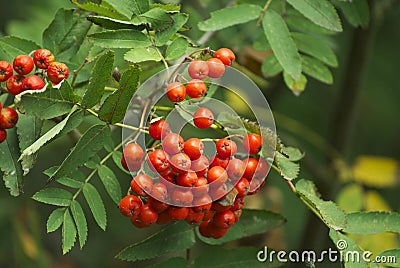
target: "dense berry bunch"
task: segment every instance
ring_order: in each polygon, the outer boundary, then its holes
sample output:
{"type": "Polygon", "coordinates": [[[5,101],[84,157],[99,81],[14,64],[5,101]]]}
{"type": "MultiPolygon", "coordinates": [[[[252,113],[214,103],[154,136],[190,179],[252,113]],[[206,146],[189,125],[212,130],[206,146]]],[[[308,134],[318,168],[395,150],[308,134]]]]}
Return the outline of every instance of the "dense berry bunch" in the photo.
{"type": "MultiPolygon", "coordinates": [[[[221,238],[234,223],[239,220],[241,214],[245,196],[256,193],[261,187],[269,169],[268,163],[258,155],[262,147],[262,139],[260,135],[251,132],[245,136],[235,135],[215,140],[207,139],[204,142],[215,142],[216,154],[210,158],[205,154],[203,140],[195,137],[185,139],[177,133],[172,132],[168,122],[162,119],[150,122],[148,129],[153,142],[153,147],[145,150],[135,142],[130,143],[123,148],[122,166],[127,170],[135,174],[131,181],[128,195],[120,201],[119,208],[122,214],[130,218],[133,225],[139,228],[146,227],[154,223],[161,224],[173,221],[184,220],[189,224],[199,224],[199,231],[204,237],[221,238]],[[239,156],[239,150],[247,153],[247,157],[239,156]],[[153,172],[145,172],[147,168],[153,172]]],[[[207,87],[203,79],[207,77],[218,78],[224,74],[226,66],[231,65],[235,57],[231,50],[224,48],[212,53],[214,57],[204,61],[198,59],[192,60],[188,67],[188,74],[192,79],[185,84],[177,81],[170,83],[167,88],[166,93],[169,100],[175,103],[180,102],[187,97],[198,98],[205,96],[207,87]]],[[[214,122],[214,114],[207,108],[201,107],[192,114],[194,125],[200,129],[209,128],[214,122]]]]}
{"type": "Polygon", "coordinates": [[[19,55],[14,58],[12,64],[6,61],[0,61],[0,82],[6,82],[6,88],[8,92],[13,95],[17,95],[26,90],[42,90],[45,86],[45,78],[47,77],[54,86],[58,84],[69,76],[69,68],[63,63],[54,61],[55,59],[53,54],[48,49],[38,49],[33,52],[33,58],[29,55],[19,55]]]}
{"type": "Polygon", "coordinates": [[[0,103],[0,143],[2,143],[5,139],[6,141],[7,134],[6,129],[10,129],[12,128],[17,124],[18,120],[18,114],[13,108],[7,107],[2,108],[2,103],[0,103]]]}

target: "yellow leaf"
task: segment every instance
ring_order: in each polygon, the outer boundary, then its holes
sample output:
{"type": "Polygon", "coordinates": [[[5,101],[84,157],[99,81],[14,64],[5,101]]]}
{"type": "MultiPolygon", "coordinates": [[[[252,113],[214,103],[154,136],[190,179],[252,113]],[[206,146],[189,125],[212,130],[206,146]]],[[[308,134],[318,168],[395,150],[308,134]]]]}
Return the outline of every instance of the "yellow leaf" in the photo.
{"type": "Polygon", "coordinates": [[[364,207],[366,211],[391,211],[391,209],[387,203],[381,195],[376,191],[367,191],[364,198],[364,207]]]}
{"type": "Polygon", "coordinates": [[[348,185],[347,185],[341,189],[336,198],[336,201],[340,208],[347,212],[347,213],[359,211],[363,208],[363,203],[364,195],[362,187],[358,184],[353,183],[348,185]]]}
{"type": "Polygon", "coordinates": [[[393,186],[398,183],[398,165],[397,161],[391,158],[386,157],[372,156],[358,156],[352,169],[354,180],[363,184],[374,187],[380,187],[380,188],[393,186]]]}
{"type": "Polygon", "coordinates": [[[397,236],[399,235],[392,233],[379,233],[381,234],[365,235],[349,235],[363,250],[367,250],[372,252],[375,256],[380,253],[386,250],[392,249],[398,247],[397,236]]]}

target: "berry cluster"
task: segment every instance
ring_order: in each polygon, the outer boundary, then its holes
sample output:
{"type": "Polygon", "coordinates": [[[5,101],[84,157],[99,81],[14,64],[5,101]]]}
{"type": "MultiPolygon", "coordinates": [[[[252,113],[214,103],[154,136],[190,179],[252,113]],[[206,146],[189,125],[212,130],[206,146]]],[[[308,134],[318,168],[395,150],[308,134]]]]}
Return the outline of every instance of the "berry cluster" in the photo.
{"type": "Polygon", "coordinates": [[[18,119],[18,114],[13,108],[7,107],[3,108],[1,101],[0,104],[0,143],[1,143],[6,139],[7,135],[6,129],[10,129],[14,127],[17,123],[18,119]]]}
{"type": "Polygon", "coordinates": [[[63,63],[54,61],[55,59],[53,54],[48,49],[39,49],[33,52],[33,58],[28,55],[19,55],[14,58],[12,66],[8,61],[0,61],[0,82],[6,82],[7,92],[13,95],[17,95],[26,90],[42,90],[45,86],[44,78],[45,76],[52,82],[53,86],[58,84],[69,76],[69,68],[63,63]],[[35,65],[36,67],[34,74],[29,75],[34,69],[35,65]],[[16,74],[12,74],[14,70],[16,74]]]}
{"type": "MultiPolygon", "coordinates": [[[[161,119],[150,124],[148,129],[150,137],[154,140],[156,145],[145,152],[139,144],[133,142],[125,146],[121,163],[126,170],[136,173],[131,181],[128,193],[120,202],[119,207],[121,213],[125,216],[130,218],[133,225],[139,228],[146,227],[154,223],[163,224],[171,221],[184,220],[190,224],[200,224],[199,231],[204,237],[221,238],[227,231],[241,216],[245,196],[255,194],[261,187],[269,169],[269,165],[266,160],[258,156],[263,144],[261,136],[254,133],[250,133],[244,136],[234,135],[216,140],[205,139],[207,142],[215,141],[216,154],[208,158],[204,153],[204,144],[202,139],[196,138],[183,139],[181,135],[172,132],[168,122],[161,119]],[[231,138],[237,138],[241,145],[247,157],[243,158],[243,154],[238,154],[238,144],[231,138]],[[152,172],[145,172],[145,164],[155,175],[148,175],[152,172]]],[[[192,60],[188,67],[188,73],[193,80],[189,81],[186,86],[179,82],[174,82],[168,85],[166,95],[173,102],[179,102],[186,98],[186,94],[192,98],[198,98],[204,96],[206,92],[206,86],[202,80],[207,76],[213,78],[221,77],[225,71],[225,66],[231,65],[235,57],[231,50],[223,48],[213,53],[214,57],[206,61],[198,60],[192,60]]],[[[193,115],[193,123],[199,128],[203,129],[212,125],[214,121],[214,116],[208,108],[199,108],[193,115]]]]}

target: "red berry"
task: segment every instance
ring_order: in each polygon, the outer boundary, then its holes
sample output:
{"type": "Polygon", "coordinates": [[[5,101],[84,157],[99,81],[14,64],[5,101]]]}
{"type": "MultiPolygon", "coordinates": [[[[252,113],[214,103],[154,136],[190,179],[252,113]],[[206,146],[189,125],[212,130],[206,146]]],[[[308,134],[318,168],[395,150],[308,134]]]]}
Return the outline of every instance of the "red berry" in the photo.
{"type": "Polygon", "coordinates": [[[181,220],[185,219],[188,215],[189,212],[189,208],[187,207],[181,207],[171,206],[167,209],[169,215],[172,220],[181,220]]]}
{"type": "Polygon", "coordinates": [[[152,197],[149,197],[147,202],[159,213],[160,213],[168,209],[169,205],[156,199],[152,197]]]}
{"type": "Polygon", "coordinates": [[[242,160],[238,159],[232,159],[229,163],[227,169],[228,177],[234,181],[240,180],[239,179],[243,176],[246,166],[244,162],[242,160]]]}
{"type": "Polygon", "coordinates": [[[14,70],[18,73],[18,74],[23,75],[30,73],[33,69],[34,67],[34,63],[31,57],[27,55],[18,55],[18,56],[14,58],[13,65],[14,70]]]}
{"type": "Polygon", "coordinates": [[[67,66],[63,63],[57,62],[53,62],[49,64],[47,70],[47,75],[50,80],[53,84],[58,84],[63,80],[68,78],[69,76],[69,70],[67,66]]]}
{"type": "Polygon", "coordinates": [[[23,80],[22,83],[22,91],[31,90],[40,90],[44,88],[45,86],[45,84],[43,80],[39,77],[35,75],[31,75],[23,80]]]}
{"type": "Polygon", "coordinates": [[[191,161],[191,170],[195,171],[198,177],[201,177],[205,175],[208,169],[209,163],[209,161],[207,157],[203,155],[201,155],[199,159],[191,161]]]}
{"type": "Polygon", "coordinates": [[[154,184],[153,184],[151,192],[151,196],[155,199],[159,201],[164,201],[168,199],[168,190],[165,184],[161,183],[162,182],[158,182],[154,184]]]}
{"type": "Polygon", "coordinates": [[[10,63],[6,61],[0,61],[0,82],[3,82],[9,79],[13,74],[13,69],[10,63]]]}
{"type": "Polygon", "coordinates": [[[207,128],[211,126],[213,124],[214,120],[214,116],[212,112],[208,109],[203,107],[196,110],[194,114],[193,119],[195,126],[201,129],[207,128]]]}
{"type": "Polygon", "coordinates": [[[198,178],[194,186],[193,191],[194,196],[201,196],[207,194],[209,187],[207,179],[204,177],[198,177],[198,178]]]}
{"type": "Polygon", "coordinates": [[[206,95],[207,88],[205,83],[201,80],[197,79],[192,79],[194,80],[189,81],[186,86],[186,92],[189,97],[194,98],[200,98],[206,95]]]}
{"type": "Polygon", "coordinates": [[[231,206],[230,210],[233,211],[237,210],[242,209],[245,203],[244,198],[243,196],[237,196],[235,199],[234,204],[231,206]]]}
{"type": "Polygon", "coordinates": [[[233,62],[235,59],[235,54],[230,49],[226,48],[221,48],[214,53],[214,57],[220,59],[223,63],[223,64],[227,66],[231,66],[233,62]]]}
{"type": "MultiPolygon", "coordinates": [[[[209,193],[213,200],[223,199],[227,194],[228,192],[228,187],[225,182],[222,184],[218,184],[212,187],[209,191],[209,193]]],[[[215,202],[213,203],[217,203],[219,202],[215,202]]]]}
{"type": "Polygon", "coordinates": [[[186,216],[185,220],[188,224],[192,224],[193,225],[201,222],[204,216],[204,213],[195,211],[191,208],[190,207],[187,217],[186,216]]]}
{"type": "Polygon", "coordinates": [[[158,217],[158,214],[156,210],[148,204],[145,204],[141,206],[139,217],[139,221],[141,221],[146,224],[151,224],[156,222],[158,217]]]}
{"type": "Polygon", "coordinates": [[[2,108],[0,112],[0,129],[8,129],[12,128],[17,124],[18,120],[18,114],[14,109],[7,107],[6,108],[2,108]]]}
{"type": "Polygon", "coordinates": [[[218,239],[224,236],[227,232],[228,228],[222,228],[216,227],[213,223],[209,224],[210,233],[212,238],[218,239]]]}
{"type": "Polygon", "coordinates": [[[167,88],[166,94],[169,100],[176,103],[176,102],[180,102],[184,100],[186,95],[186,89],[184,85],[182,83],[178,82],[174,82],[170,84],[169,84],[167,88]]]}
{"type": "Polygon", "coordinates": [[[150,226],[150,224],[144,222],[136,219],[138,217],[132,217],[131,219],[131,223],[137,228],[146,228],[150,226]]]}
{"type": "Polygon", "coordinates": [[[172,170],[178,173],[184,173],[189,171],[190,170],[191,162],[190,158],[185,154],[181,153],[178,153],[171,158],[170,162],[172,170]]]}
{"type": "Polygon", "coordinates": [[[228,165],[230,160],[229,158],[223,159],[219,158],[217,154],[216,157],[215,155],[211,161],[210,167],[219,166],[220,166],[226,169],[228,165]]]}
{"type": "Polygon", "coordinates": [[[144,174],[138,174],[138,175],[134,177],[131,181],[130,185],[133,192],[140,196],[146,196],[150,193],[152,189],[153,183],[152,179],[148,176],[144,174]]]}
{"type": "Polygon", "coordinates": [[[171,200],[173,203],[174,204],[180,206],[189,206],[192,204],[194,197],[192,191],[189,189],[176,189],[172,192],[171,196],[171,200]]]}
{"type": "Polygon", "coordinates": [[[167,153],[164,150],[158,149],[148,155],[149,163],[149,167],[154,171],[162,173],[162,172],[166,171],[169,167],[169,157],[167,153]]]}
{"type": "Polygon", "coordinates": [[[168,123],[164,120],[160,119],[162,120],[159,120],[150,124],[149,127],[149,135],[155,140],[161,140],[161,138],[167,135],[170,131],[170,127],[168,123]]]}
{"type": "Polygon", "coordinates": [[[219,228],[221,228],[225,229],[231,227],[235,222],[235,216],[233,212],[229,210],[227,210],[225,211],[217,212],[214,216],[212,220],[212,224],[219,228]]]}
{"type": "Polygon", "coordinates": [[[215,213],[215,211],[211,209],[207,212],[205,213],[204,214],[203,221],[208,221],[212,219],[215,213]]]}
{"type": "Polygon", "coordinates": [[[226,206],[221,204],[220,202],[216,201],[217,202],[213,202],[212,206],[212,210],[214,210],[216,212],[220,212],[228,210],[231,208],[231,205],[226,205],[226,206]]]}
{"type": "Polygon", "coordinates": [[[236,196],[243,196],[247,195],[248,191],[249,191],[250,185],[249,181],[245,178],[240,178],[237,182],[235,186],[236,190],[238,191],[238,195],[236,196]]]}
{"type": "Polygon", "coordinates": [[[263,179],[267,176],[269,168],[269,165],[267,161],[263,158],[258,158],[258,164],[254,175],[254,179],[263,179]]]}
{"type": "Polygon", "coordinates": [[[245,159],[244,161],[246,165],[245,171],[244,172],[243,177],[249,180],[250,181],[253,177],[256,171],[257,166],[259,161],[255,158],[250,158],[252,157],[245,159]]]}
{"type": "Polygon", "coordinates": [[[199,79],[201,80],[207,77],[209,70],[208,66],[206,62],[201,60],[194,60],[189,64],[188,68],[188,72],[190,77],[194,79],[199,79]]]}
{"type": "Polygon", "coordinates": [[[229,158],[237,153],[237,146],[235,142],[234,141],[223,138],[217,141],[216,146],[217,156],[221,159],[225,159],[229,158]]]}
{"type": "Polygon", "coordinates": [[[119,204],[119,209],[122,215],[123,215],[127,217],[131,217],[139,215],[141,206],[142,206],[142,201],[136,196],[130,195],[128,195],[121,199],[121,200],[119,204]]]}
{"type": "Polygon", "coordinates": [[[37,68],[43,69],[47,69],[50,63],[54,62],[54,55],[49,50],[45,49],[39,49],[35,51],[33,57],[34,64],[35,64],[37,68]]]}
{"type": "Polygon", "coordinates": [[[211,168],[210,168],[207,173],[207,177],[208,183],[212,183],[212,182],[216,181],[220,182],[217,184],[223,184],[228,179],[228,175],[225,169],[219,166],[215,166],[211,168]]]}
{"type": "Polygon", "coordinates": [[[163,211],[158,215],[157,224],[165,224],[171,221],[172,221],[172,219],[168,211],[168,209],[164,211],[163,211]]]}
{"type": "Polygon", "coordinates": [[[203,142],[200,139],[196,138],[189,138],[184,144],[184,152],[189,156],[191,160],[194,160],[199,159],[202,154],[203,154],[204,146],[203,142]]]}
{"type": "Polygon", "coordinates": [[[0,129],[0,143],[1,143],[6,140],[7,134],[6,130],[2,129],[0,129]]]}
{"type": "MultiPolygon", "coordinates": [[[[200,224],[199,229],[199,231],[201,235],[205,237],[210,238],[212,237],[209,225],[210,225],[210,223],[206,221],[204,221],[200,224]]],[[[202,219],[204,220],[204,218],[202,219]]]]}
{"type": "Polygon", "coordinates": [[[220,59],[216,58],[211,58],[206,61],[209,68],[208,76],[211,78],[218,78],[222,76],[224,74],[225,70],[225,66],[223,62],[220,59]]]}
{"type": "Polygon", "coordinates": [[[198,179],[198,178],[195,172],[190,171],[188,172],[179,174],[176,179],[177,186],[178,185],[185,187],[194,187],[198,179]]]}
{"type": "Polygon", "coordinates": [[[22,83],[25,78],[24,76],[20,75],[17,74],[10,77],[6,82],[6,86],[9,93],[13,95],[17,95],[21,93],[23,91],[22,87],[22,83]]]}
{"type": "Polygon", "coordinates": [[[194,199],[193,204],[194,205],[193,210],[197,212],[207,213],[211,208],[212,206],[212,201],[211,197],[207,194],[204,194],[204,195],[197,197],[194,199]]]}
{"type": "Polygon", "coordinates": [[[250,154],[257,154],[260,150],[262,146],[262,139],[260,135],[252,133],[248,133],[250,134],[245,135],[243,139],[243,145],[245,150],[250,154]]]}
{"type": "Polygon", "coordinates": [[[182,137],[178,134],[174,133],[170,133],[163,138],[162,142],[162,146],[163,150],[169,154],[175,154],[180,153],[184,146],[184,141],[182,137]]]}
{"type": "Polygon", "coordinates": [[[131,144],[126,145],[124,149],[123,150],[123,156],[121,160],[121,162],[125,169],[129,171],[136,171],[140,169],[143,159],[144,155],[144,151],[143,150],[138,144],[134,143],[129,143],[131,144]]]}

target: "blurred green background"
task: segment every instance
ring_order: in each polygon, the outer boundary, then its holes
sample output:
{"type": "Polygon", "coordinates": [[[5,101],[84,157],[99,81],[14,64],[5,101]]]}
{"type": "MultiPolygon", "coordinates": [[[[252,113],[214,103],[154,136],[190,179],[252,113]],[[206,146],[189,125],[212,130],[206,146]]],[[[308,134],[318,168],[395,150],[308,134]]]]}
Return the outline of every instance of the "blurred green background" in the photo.
{"type": "MultiPolygon", "coordinates": [[[[381,12],[373,13],[373,29],[366,32],[344,23],[344,32],[331,37],[330,41],[333,45],[339,59],[339,67],[333,70],[335,81],[333,85],[325,85],[310,78],[306,91],[296,98],[284,85],[280,76],[266,80],[262,78],[264,85],[262,89],[276,115],[277,130],[284,142],[299,148],[307,154],[302,163],[301,177],[314,180],[325,199],[334,199],[345,211],[364,210],[400,210],[399,196],[400,124],[400,87],[398,82],[400,55],[400,5],[394,1],[379,0],[381,12]],[[363,43],[357,43],[357,34],[366,35],[370,43],[362,57],[366,63],[359,62],[360,56],[354,50],[362,49],[363,43]],[[352,79],[358,79],[359,90],[347,83],[352,79]],[[348,125],[335,121],[338,117],[348,119],[348,125]],[[365,67],[365,73],[359,75],[358,70],[365,67]],[[350,97],[355,90],[359,91],[354,98],[350,97]],[[389,9],[383,7],[391,2],[389,9]],[[354,117],[350,108],[354,106],[354,117]],[[337,139],[345,132],[344,138],[337,139]]],[[[128,220],[122,217],[109,198],[104,198],[108,214],[108,225],[106,233],[100,230],[89,215],[89,239],[82,251],[77,246],[66,256],[61,255],[61,230],[46,235],[45,223],[52,207],[34,202],[30,197],[44,185],[46,180],[42,171],[48,167],[60,163],[73,144],[69,137],[62,137],[40,151],[37,164],[27,178],[24,195],[13,199],[4,187],[0,186],[0,267],[128,267],[133,265],[113,259],[122,248],[154,232],[157,227],[139,231],[133,228],[128,220]]],[[[323,249],[333,246],[327,235],[328,231],[304,206],[291,192],[280,177],[272,171],[265,186],[258,195],[249,198],[248,207],[267,208],[281,213],[289,220],[284,227],[265,235],[233,243],[227,247],[239,244],[262,247],[266,245],[279,249],[323,249]]],[[[14,35],[41,43],[41,33],[51,21],[58,7],[74,7],[67,0],[53,1],[16,0],[12,2],[0,0],[0,30],[2,35],[14,35]]],[[[249,69],[260,68],[260,64],[257,60],[258,52],[250,48],[257,35],[252,24],[228,29],[215,34],[207,45],[214,48],[230,47],[236,52],[239,64],[249,69]]],[[[209,18],[209,12],[225,6],[228,1],[195,0],[182,2],[183,7],[191,16],[188,25],[192,27],[188,35],[196,41],[202,34],[196,27],[197,21],[209,18]]],[[[377,253],[383,250],[399,246],[399,236],[383,234],[369,237],[353,236],[361,245],[377,253]]],[[[131,178],[116,170],[122,186],[128,185],[131,178]]],[[[234,96],[223,96],[228,104],[235,101],[234,96]]],[[[205,249],[200,246],[193,251],[195,255],[205,249]]],[[[115,131],[115,140],[120,139],[120,133],[115,131]]]]}

